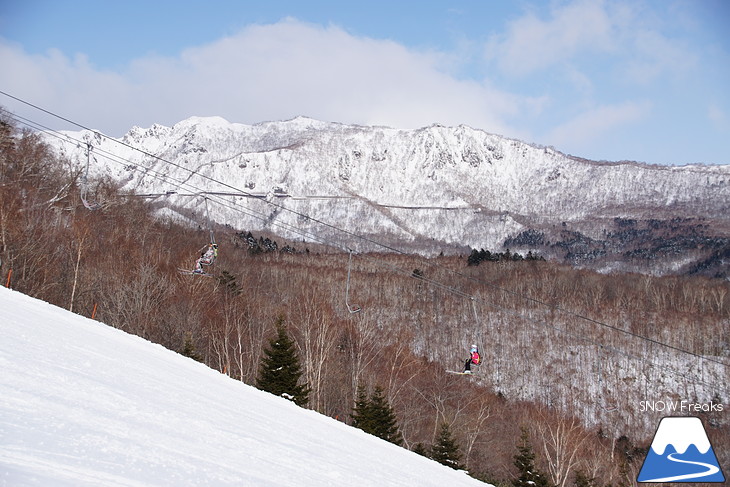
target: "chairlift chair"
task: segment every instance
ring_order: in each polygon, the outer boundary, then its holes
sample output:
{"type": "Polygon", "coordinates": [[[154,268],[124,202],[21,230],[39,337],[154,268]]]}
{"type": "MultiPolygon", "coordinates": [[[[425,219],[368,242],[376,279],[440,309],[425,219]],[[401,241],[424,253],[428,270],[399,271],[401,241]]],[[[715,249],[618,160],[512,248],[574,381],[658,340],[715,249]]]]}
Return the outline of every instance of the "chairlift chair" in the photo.
{"type": "Polygon", "coordinates": [[[347,275],[346,288],[345,301],[346,307],[350,314],[354,314],[360,312],[362,308],[356,305],[349,305],[349,291],[351,271],[352,256],[352,252],[353,251],[349,250],[348,271],[347,275]]]}

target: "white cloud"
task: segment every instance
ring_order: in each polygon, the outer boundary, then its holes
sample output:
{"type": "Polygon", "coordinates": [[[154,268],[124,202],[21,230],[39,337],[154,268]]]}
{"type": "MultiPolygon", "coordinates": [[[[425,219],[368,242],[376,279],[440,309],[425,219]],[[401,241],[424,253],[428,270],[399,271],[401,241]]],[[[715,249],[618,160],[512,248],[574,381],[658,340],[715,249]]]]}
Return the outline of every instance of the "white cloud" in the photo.
{"type": "Polygon", "coordinates": [[[588,1],[579,1],[553,9],[549,20],[541,20],[533,12],[529,12],[509,25],[507,33],[501,37],[495,37],[488,43],[486,53],[488,59],[494,59],[501,70],[508,74],[516,76],[525,76],[568,60],[580,52],[609,51],[613,49],[614,42],[613,24],[602,2],[588,1]]]}
{"type": "Polygon", "coordinates": [[[648,116],[651,110],[651,104],[647,102],[626,102],[621,104],[599,106],[587,110],[550,131],[546,139],[558,147],[567,147],[585,149],[594,141],[606,136],[611,131],[629,124],[634,124],[648,116]]]}
{"type": "MultiPolygon", "coordinates": [[[[310,24],[290,19],[267,25],[251,25],[234,34],[211,43],[189,48],[174,56],[145,55],[116,70],[98,70],[82,54],[71,58],[55,49],[36,56],[0,38],[0,86],[2,90],[111,135],[120,136],[134,125],[172,124],[194,115],[219,115],[231,121],[249,123],[304,115],[329,121],[411,128],[437,123],[448,125],[466,124],[502,135],[563,147],[587,157],[606,157],[594,150],[602,137],[635,125],[671,101],[665,98],[667,92],[704,94],[680,75],[702,70],[699,50],[693,56],[687,36],[671,34],[655,15],[647,15],[640,2],[554,1],[545,17],[531,11],[504,27],[504,32],[489,43],[489,62],[473,66],[476,41],[466,40],[452,52],[414,50],[396,42],[353,35],[339,27],[310,24]],[[465,72],[479,72],[485,79],[465,78],[465,72]],[[667,80],[678,82],[666,90],[667,80]]],[[[44,123],[49,119],[2,96],[0,105],[44,123]]],[[[657,132],[666,120],[655,120],[640,127],[644,133],[657,132]]],[[[722,127],[722,113],[711,109],[707,115],[722,127]]],[[[708,106],[712,100],[702,101],[699,106],[708,106]]]]}
{"type": "Polygon", "coordinates": [[[653,82],[662,75],[680,75],[690,72],[698,63],[696,55],[681,41],[670,39],[658,32],[649,30],[635,32],[632,37],[632,53],[625,67],[626,74],[630,80],[636,83],[646,85],[653,82]]]}
{"type": "Polygon", "coordinates": [[[249,123],[305,115],[325,120],[415,128],[437,122],[452,125],[463,123],[498,133],[514,135],[517,131],[508,127],[505,120],[536,101],[496,90],[486,82],[456,79],[441,69],[454,61],[443,53],[414,51],[394,42],[354,36],[335,26],[322,27],[288,19],[275,24],[250,26],[236,34],[206,45],[187,49],[175,57],[148,56],[136,60],[119,72],[100,72],[81,57],[71,59],[54,50],[42,56],[29,56],[20,48],[0,41],[0,56],[4,62],[0,83],[9,93],[114,135],[121,135],[133,125],[171,124],[193,115],[220,115],[232,121],[249,123]]]}
{"type": "Polygon", "coordinates": [[[668,28],[655,12],[647,11],[640,2],[611,2],[587,0],[578,0],[568,3],[553,4],[548,19],[539,18],[534,12],[528,11],[523,16],[509,24],[505,34],[493,37],[486,47],[486,57],[508,76],[519,77],[532,76],[551,68],[568,69],[576,73],[583,71],[582,76],[605,76],[605,72],[597,73],[593,71],[596,66],[613,66],[616,76],[633,83],[648,84],[664,74],[684,74],[697,65],[697,57],[682,37],[668,35],[662,32],[668,28]]]}

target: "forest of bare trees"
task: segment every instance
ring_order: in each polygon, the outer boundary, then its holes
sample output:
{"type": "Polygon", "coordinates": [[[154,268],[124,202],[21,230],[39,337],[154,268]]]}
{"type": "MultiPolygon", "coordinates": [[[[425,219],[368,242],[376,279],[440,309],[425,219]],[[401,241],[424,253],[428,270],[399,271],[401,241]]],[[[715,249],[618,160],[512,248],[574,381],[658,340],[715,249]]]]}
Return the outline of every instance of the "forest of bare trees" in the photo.
{"type": "Polygon", "coordinates": [[[685,401],[695,404],[722,403],[725,412],[695,411],[703,419],[722,465],[730,461],[730,388],[730,283],[701,277],[654,277],[637,274],[604,275],[541,261],[487,262],[467,267],[467,256],[427,258],[399,253],[359,254],[352,257],[349,297],[362,311],[353,314],[344,306],[349,254],[306,242],[286,242],[297,251],[251,252],[242,229],[215,227],[220,253],[210,277],[181,275],[177,268],[193,266],[197,250],[208,241],[208,229],[187,227],[173,220],[155,217],[155,208],[143,199],[123,194],[109,181],[93,180],[89,189],[102,208],[91,212],[80,203],[81,168],[55,156],[32,132],[20,130],[10,119],[0,120],[0,268],[2,284],[178,351],[191,347],[206,365],[247,384],[254,384],[264,348],[281,317],[296,343],[309,392],[309,408],[349,423],[358,388],[382,388],[397,417],[405,449],[432,443],[443,423],[448,424],[463,454],[463,463],[476,477],[506,486],[516,475],[513,460],[523,427],[529,433],[538,464],[556,486],[574,485],[577,473],[600,486],[633,485],[654,429],[666,411],[641,411],[640,401],[685,401]],[[485,359],[472,378],[449,374],[445,370],[459,370],[472,342],[479,344],[485,359]]]}

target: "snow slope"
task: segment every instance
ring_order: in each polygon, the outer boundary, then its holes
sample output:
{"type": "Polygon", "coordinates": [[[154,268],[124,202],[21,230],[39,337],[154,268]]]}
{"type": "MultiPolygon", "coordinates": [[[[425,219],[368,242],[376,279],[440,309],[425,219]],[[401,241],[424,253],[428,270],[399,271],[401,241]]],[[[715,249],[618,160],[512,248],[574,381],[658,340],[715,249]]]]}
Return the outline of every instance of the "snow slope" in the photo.
{"type": "Polygon", "coordinates": [[[226,486],[336,485],[377,486],[462,486],[485,485],[470,477],[336,421],[246,385],[155,344],[5,288],[0,290],[0,486],[226,486]]]}

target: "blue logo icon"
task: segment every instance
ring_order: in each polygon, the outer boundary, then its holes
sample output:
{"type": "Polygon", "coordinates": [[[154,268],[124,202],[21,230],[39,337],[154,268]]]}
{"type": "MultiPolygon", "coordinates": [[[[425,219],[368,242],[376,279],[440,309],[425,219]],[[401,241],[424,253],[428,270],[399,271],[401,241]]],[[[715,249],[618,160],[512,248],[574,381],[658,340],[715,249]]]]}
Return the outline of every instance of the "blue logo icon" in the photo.
{"type": "Polygon", "coordinates": [[[725,478],[722,472],[705,430],[700,419],[696,417],[666,417],[661,420],[644,463],[637,478],[637,482],[652,482],[656,483],[671,482],[683,483],[688,482],[724,482],[725,478]]]}

